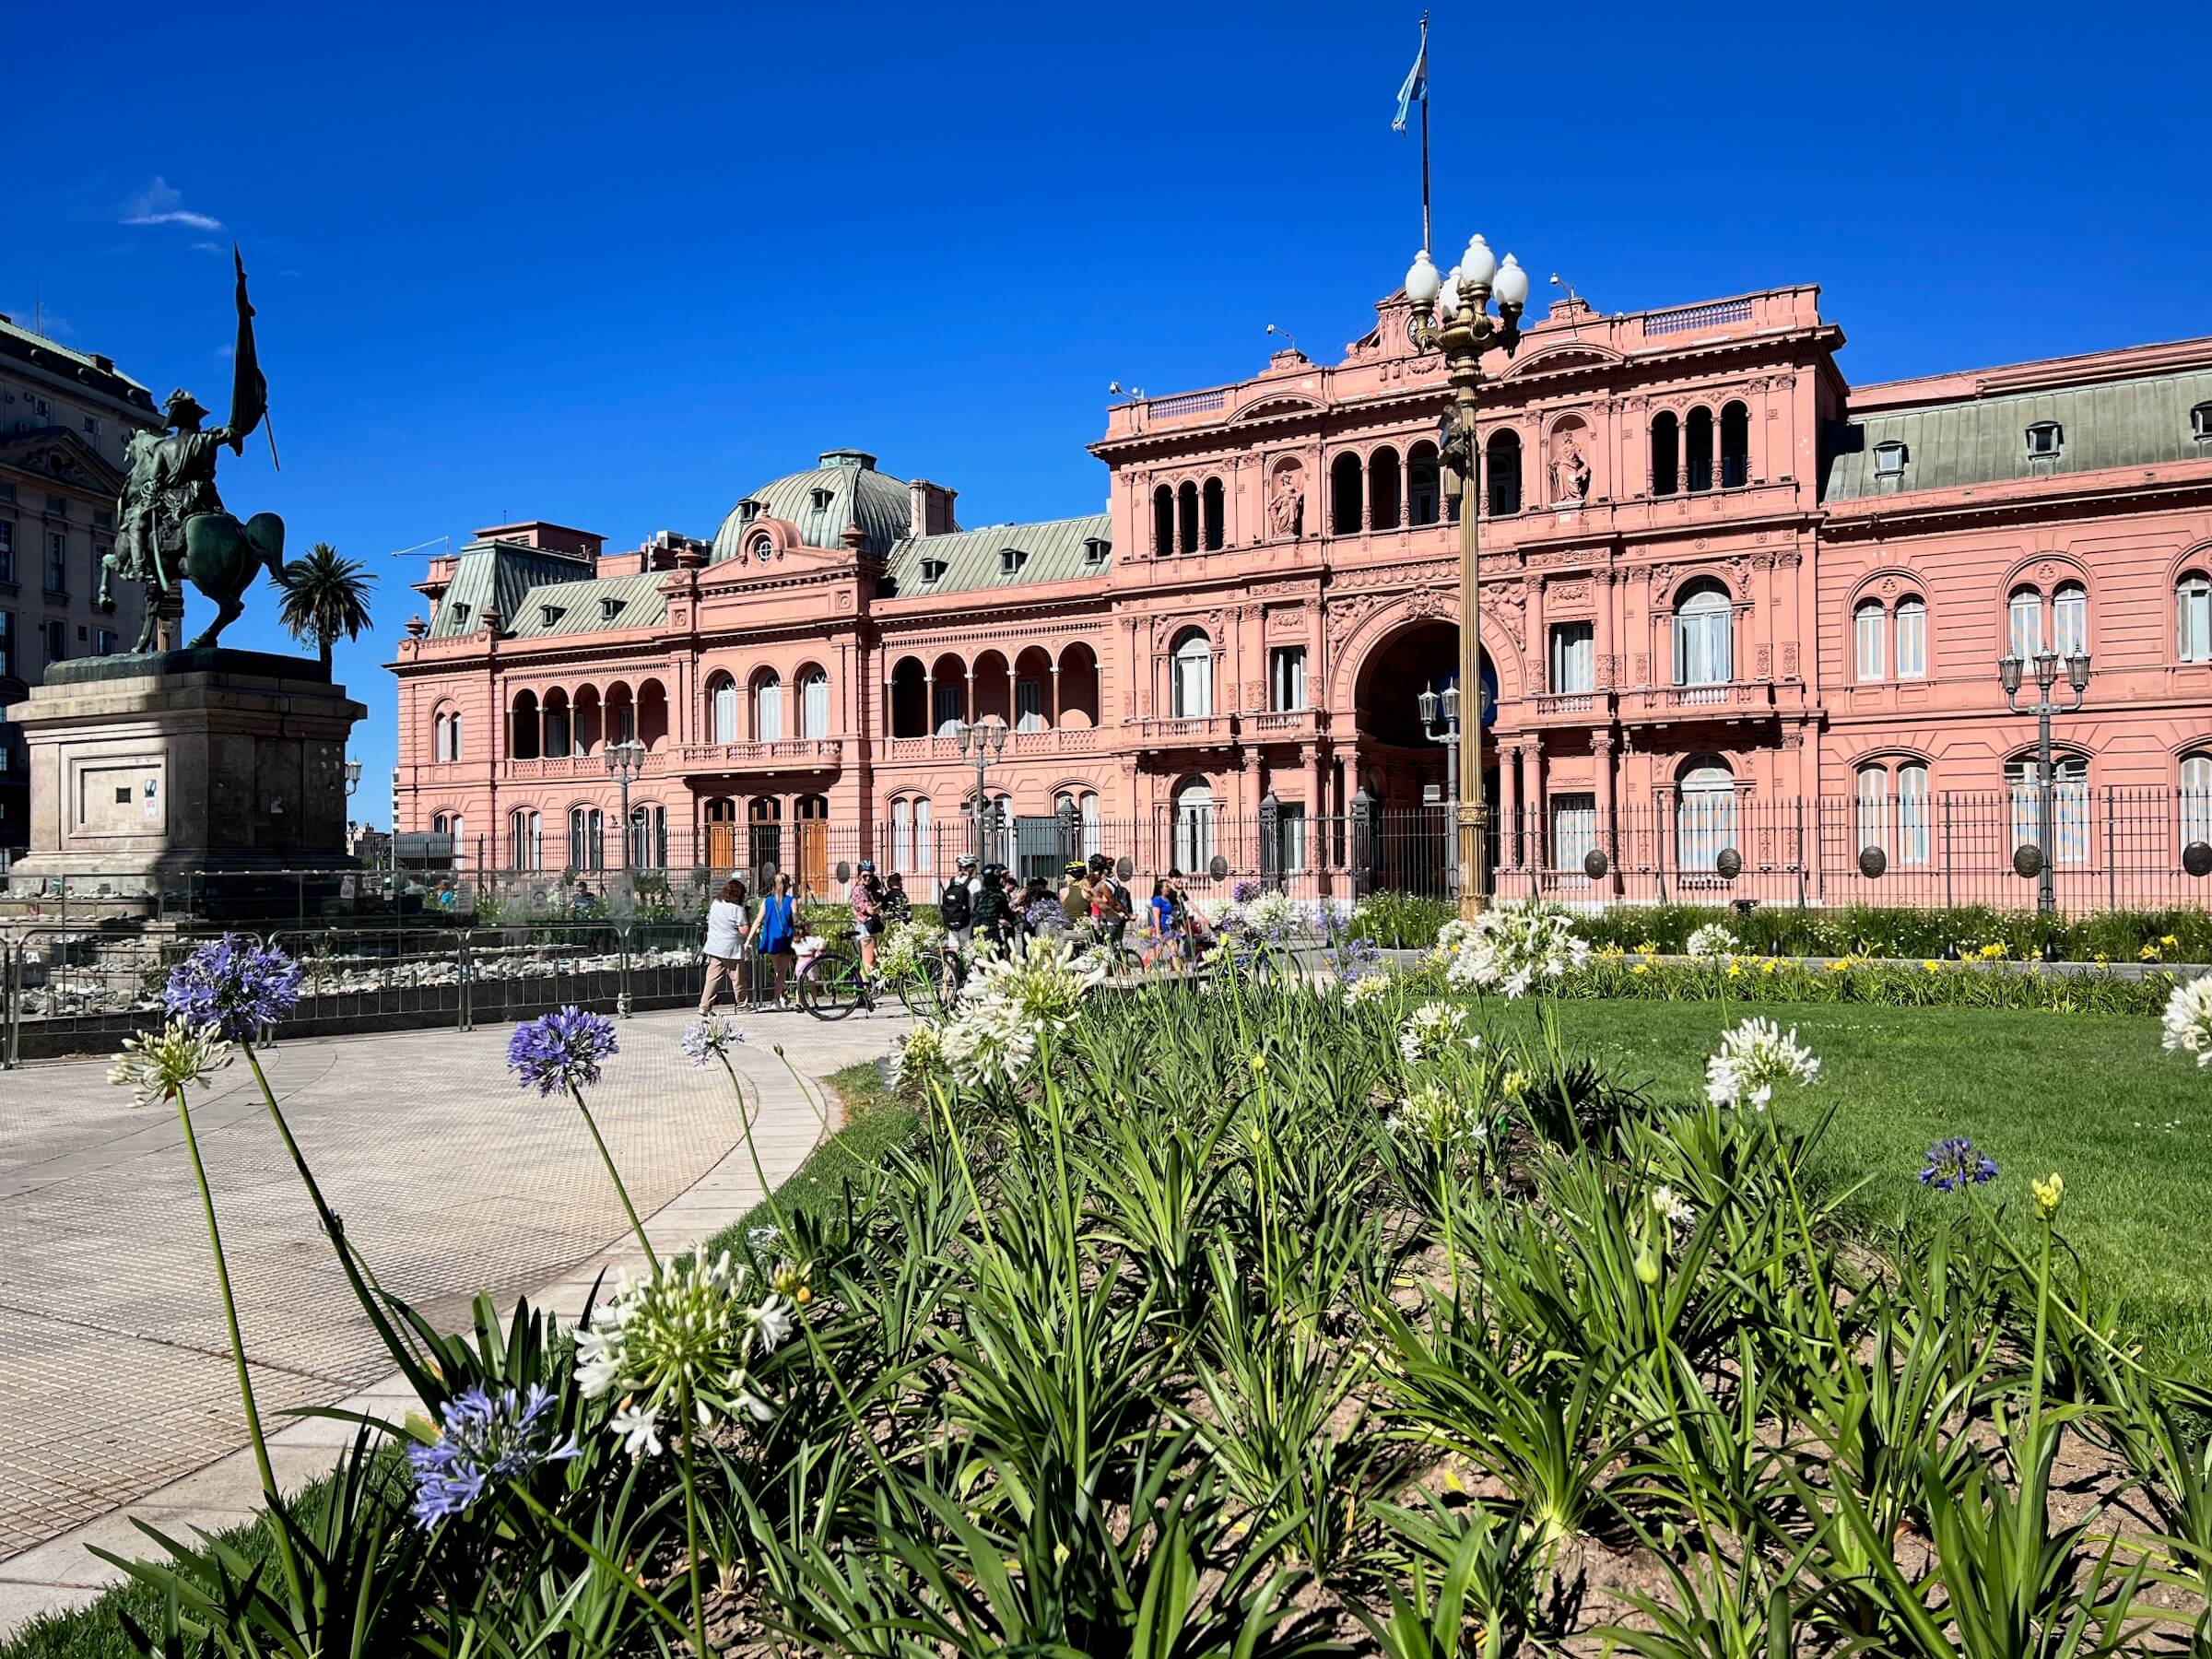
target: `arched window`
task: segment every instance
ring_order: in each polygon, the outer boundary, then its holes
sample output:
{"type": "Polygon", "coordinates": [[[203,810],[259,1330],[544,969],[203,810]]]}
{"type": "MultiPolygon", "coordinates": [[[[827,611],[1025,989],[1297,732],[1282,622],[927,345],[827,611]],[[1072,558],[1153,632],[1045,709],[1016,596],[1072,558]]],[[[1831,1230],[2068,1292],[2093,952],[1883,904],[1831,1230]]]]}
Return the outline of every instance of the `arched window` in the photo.
{"type": "Polygon", "coordinates": [[[738,741],[738,715],[736,688],[734,677],[725,673],[714,675],[708,686],[709,712],[709,741],[719,744],[731,744],[738,741]]]}
{"type": "Polygon", "coordinates": [[[541,814],[532,809],[516,809],[510,816],[509,861],[511,867],[523,871],[535,871],[543,868],[543,833],[541,814]]]}
{"type": "Polygon", "coordinates": [[[605,868],[605,824],[603,812],[597,807],[576,806],[570,813],[568,867],[572,870],[600,870],[605,868]]]}
{"type": "Polygon", "coordinates": [[[2044,635],[2041,594],[2031,586],[2015,589],[2008,598],[2008,654],[2030,662],[2041,651],[2044,635]]]}
{"type": "Polygon", "coordinates": [[[1509,429],[1493,433],[1486,447],[1487,482],[1486,509],[1493,517],[1516,513],[1521,510],[1523,450],[1519,435],[1509,429]]]}
{"type": "Polygon", "coordinates": [[[1377,530],[1396,529],[1399,524],[1402,475],[1400,458],[1394,448],[1384,446],[1375,451],[1369,460],[1368,477],[1371,526],[1377,530]]]}
{"type": "MultiPolygon", "coordinates": [[[[2053,865],[2078,865],[2087,863],[2089,839],[2087,759],[2078,755],[2060,755],[2053,758],[2053,829],[2052,856],[2053,865]]],[[[2014,847],[2037,842],[2041,819],[2041,773],[2037,756],[2030,754],[2014,759],[2005,769],[2010,799],[2014,847]]]]}
{"type": "Polygon", "coordinates": [[[1171,713],[1176,718],[1206,717],[1213,714],[1213,654],[1210,641],[1205,633],[1194,628],[1178,636],[1171,653],[1171,713]]]}
{"type": "Polygon", "coordinates": [[[1433,443],[1425,441],[1412,445],[1407,457],[1408,523],[1414,527],[1434,525],[1441,517],[1441,480],[1438,451],[1433,443]]]}
{"type": "Polygon", "coordinates": [[[1903,865],[1925,865],[1929,861],[1929,772],[1926,765],[1914,761],[1900,765],[1897,771],[1898,835],[1897,861],[1903,865]]]}
{"type": "Polygon", "coordinates": [[[809,668],[802,673],[799,682],[801,725],[800,736],[813,740],[825,740],[830,735],[830,688],[827,673],[820,668],[809,668]]]}
{"type": "Polygon", "coordinates": [[[1686,466],[1688,489],[1691,492],[1708,491],[1713,488],[1713,419],[1711,410],[1699,406],[1690,412],[1685,429],[1686,466]]]}
{"type": "Polygon", "coordinates": [[[636,868],[665,868],[668,862],[667,812],[665,806],[653,802],[632,806],[629,844],[629,865],[636,868]]]}
{"type": "Polygon", "coordinates": [[[1153,496],[1153,525],[1152,550],[1155,556],[1163,558],[1171,556],[1174,550],[1174,507],[1173,493],[1169,486],[1162,484],[1156,488],[1153,496]]]}
{"type": "Polygon", "coordinates": [[[455,710],[442,717],[442,747],[440,751],[440,759],[449,762],[459,762],[464,757],[463,728],[463,715],[455,710]]]}
{"type": "Polygon", "coordinates": [[[1726,590],[1717,580],[1703,578],[1688,584],[1677,600],[1674,622],[1675,684],[1686,687],[1725,685],[1732,679],[1732,605],[1726,590]]]}
{"type": "Polygon", "coordinates": [[[2176,587],[2177,656],[2183,663],[2212,663],[2212,580],[2205,572],[2193,571],[2183,575],[2176,587]]]}
{"type": "Polygon", "coordinates": [[[1331,467],[1331,531],[1337,535],[1357,534],[1362,526],[1361,482],[1363,470],[1358,454],[1347,453],[1337,456],[1331,467]]]}
{"type": "Polygon", "coordinates": [[[1672,411],[1662,411],[1653,418],[1650,433],[1652,491],[1654,496],[1670,496],[1679,489],[1679,421],[1672,411]]]}
{"type": "Polygon", "coordinates": [[[891,803],[891,837],[890,867],[895,870],[912,871],[913,866],[912,812],[913,803],[911,799],[900,798],[891,803]]]}
{"type": "Polygon", "coordinates": [[[1886,630],[1887,616],[1881,602],[1872,598],[1860,601],[1853,610],[1854,678],[1861,683],[1880,681],[1884,677],[1884,634],[1886,630]]]}
{"type": "Polygon", "coordinates": [[[1200,505],[1196,484],[1187,480],[1179,487],[1177,493],[1177,551],[1184,553],[1193,553],[1200,549],[1200,505]]]}
{"type": "Polygon", "coordinates": [[[1857,824],[1854,853],[1871,847],[1888,851],[1888,771],[1880,763],[1860,767],[1855,773],[1857,824]]]}
{"type": "Polygon", "coordinates": [[[1740,401],[1729,403],[1723,407],[1720,423],[1722,484],[1724,488],[1742,488],[1748,482],[1748,454],[1749,419],[1747,406],[1740,401]]]}
{"type": "Polygon", "coordinates": [[[2088,606],[2086,589],[2077,582],[2058,585],[2053,596],[2053,648],[2062,658],[2088,652],[2088,606]]]}
{"type": "Polygon", "coordinates": [[[542,734],[539,706],[535,693],[526,690],[517,693],[509,719],[509,755],[517,759],[535,759],[540,757],[542,734]]]}
{"type": "Polygon", "coordinates": [[[782,705],[783,688],[780,677],[771,670],[764,670],[754,677],[752,688],[753,736],[755,741],[767,742],[780,741],[783,735],[782,705]]]}
{"type": "Polygon", "coordinates": [[[2194,841],[2212,842],[2212,753],[2200,752],[2183,757],[2180,766],[2181,842],[2184,848],[2194,841]]]}
{"type": "Polygon", "coordinates": [[[926,798],[917,798],[913,804],[914,863],[913,868],[916,874],[928,875],[934,870],[934,835],[932,824],[932,803],[926,798]]]}
{"type": "Polygon", "coordinates": [[[546,758],[559,759],[571,756],[573,731],[570,707],[565,692],[557,688],[547,693],[544,704],[543,721],[544,735],[543,746],[546,758]]]}
{"type": "Polygon", "coordinates": [[[1218,477],[1206,479],[1202,494],[1202,532],[1203,545],[1206,550],[1220,550],[1225,544],[1225,488],[1218,477]]]}
{"type": "Polygon", "coordinates": [[[1172,798],[1173,828],[1173,862],[1176,868],[1188,874],[1205,874],[1215,851],[1215,802],[1209,783],[1203,778],[1194,778],[1179,785],[1172,798]]]}
{"type": "Polygon", "coordinates": [[[449,747],[448,729],[451,716],[441,709],[433,715],[433,761],[442,762],[446,759],[449,747]]]}
{"type": "Polygon", "coordinates": [[[1894,624],[1894,675],[1900,680],[1924,678],[1926,673],[1926,606],[1918,595],[1909,595],[1897,602],[1894,624]]]}
{"type": "Polygon", "coordinates": [[[1711,874],[1720,852],[1734,844],[1735,826],[1735,780],[1727,762],[1717,755],[1698,756],[1686,762],[1678,777],[1677,824],[1677,868],[1685,874],[1711,874]]]}

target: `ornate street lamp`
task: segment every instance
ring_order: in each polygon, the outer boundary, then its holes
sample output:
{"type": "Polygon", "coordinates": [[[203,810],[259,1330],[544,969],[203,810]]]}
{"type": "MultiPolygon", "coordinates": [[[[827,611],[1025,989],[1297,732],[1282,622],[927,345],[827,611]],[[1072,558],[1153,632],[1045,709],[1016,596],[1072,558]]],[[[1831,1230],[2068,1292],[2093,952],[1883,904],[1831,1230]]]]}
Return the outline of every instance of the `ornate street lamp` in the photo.
{"type": "Polygon", "coordinates": [[[629,801],[630,781],[641,772],[647,750],[641,741],[630,738],[606,744],[605,750],[605,760],[607,772],[618,780],[620,790],[620,816],[623,853],[621,867],[627,871],[632,865],[632,829],[629,801]]]}
{"type": "MultiPolygon", "coordinates": [[[[1479,500],[1479,449],[1476,440],[1477,394],[1482,382],[1481,357],[1494,347],[1512,356],[1520,339],[1518,322],[1527,298],[1529,278],[1510,252],[1500,265],[1480,235],[1473,237],[1459,265],[1441,279],[1426,248],[1418,253],[1404,284],[1413,308],[1417,345],[1442,354],[1455,399],[1440,433],[1441,455],[1455,476],[1460,503],[1460,687],[1480,687],[1479,500]],[[1493,297],[1498,306],[1495,318],[1488,311],[1493,297]]],[[[1460,913],[1470,918],[1488,903],[1488,875],[1483,853],[1487,839],[1488,806],[1482,792],[1482,723],[1478,691],[1476,716],[1461,731],[1455,792],[1460,913]]]]}
{"type": "Polygon", "coordinates": [[[362,773],[362,766],[359,761],[348,759],[344,764],[344,777],[347,798],[350,799],[356,794],[362,773]]]}
{"type": "MultiPolygon", "coordinates": [[[[2091,664],[2087,651],[2078,646],[2063,660],[2065,680],[2074,693],[2071,707],[2062,708],[2053,700],[2063,661],[2055,650],[2042,650],[2033,658],[2037,700],[2031,711],[2039,721],[2039,810],[2035,855],[2039,912],[2051,912],[2056,910],[2053,845],[2055,796],[2055,774],[2052,739],[2052,717],[2058,712],[2077,712],[2082,708],[2091,664]]],[[[2011,712],[2021,713],[2018,696],[2023,681],[2023,659],[2009,653],[1998,662],[2000,681],[2011,712]]],[[[2026,847],[2016,851],[2016,867],[2021,866],[2026,847]]]]}
{"type": "Polygon", "coordinates": [[[985,792],[986,769],[1005,749],[1007,729],[1003,724],[960,722],[956,724],[955,735],[963,759],[975,766],[976,781],[973,810],[974,829],[974,848],[979,869],[986,861],[985,835],[990,808],[985,792]]]}
{"type": "MultiPolygon", "coordinates": [[[[1459,794],[1461,731],[1461,696],[1457,684],[1449,685],[1440,697],[1430,683],[1416,700],[1425,735],[1430,742],[1445,745],[1447,767],[1447,798],[1454,804],[1455,815],[1459,794]],[[1441,711],[1442,724],[1437,724],[1441,711]]],[[[1455,892],[1460,887],[1460,871],[1455,860],[1447,869],[1447,883],[1455,892]]]]}

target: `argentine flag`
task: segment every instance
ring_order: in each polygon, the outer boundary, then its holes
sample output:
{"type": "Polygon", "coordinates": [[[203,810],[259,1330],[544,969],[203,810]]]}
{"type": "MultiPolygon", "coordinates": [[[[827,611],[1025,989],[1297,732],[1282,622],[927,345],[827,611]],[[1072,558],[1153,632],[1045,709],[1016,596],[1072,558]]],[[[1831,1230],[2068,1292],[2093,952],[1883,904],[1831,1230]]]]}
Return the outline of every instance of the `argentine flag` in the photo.
{"type": "Polygon", "coordinates": [[[1412,105],[1417,101],[1425,105],[1428,100],[1428,87],[1426,76],[1426,42],[1424,30],[1423,43],[1415,62],[1399,91],[1396,114],[1393,124],[1394,132],[1406,132],[1412,105]]]}

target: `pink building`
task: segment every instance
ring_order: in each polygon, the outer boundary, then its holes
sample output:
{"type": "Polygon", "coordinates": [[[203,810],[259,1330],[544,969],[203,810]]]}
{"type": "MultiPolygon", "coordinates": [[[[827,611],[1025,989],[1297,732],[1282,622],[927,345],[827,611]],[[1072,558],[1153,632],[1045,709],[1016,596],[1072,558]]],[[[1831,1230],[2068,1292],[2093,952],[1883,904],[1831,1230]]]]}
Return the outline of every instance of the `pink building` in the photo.
{"type": "MultiPolygon", "coordinates": [[[[1011,728],[986,777],[1001,857],[1048,869],[1077,843],[1132,856],[1141,872],[1226,863],[1342,897],[1373,884],[1434,887],[1441,867],[1445,750],[1424,732],[1414,700],[1455,664],[1457,512],[1434,441],[1447,395],[1441,361],[1413,347],[1402,293],[1332,367],[1284,350],[1245,382],[1114,405],[1092,450],[1109,472],[1105,513],[959,530],[951,491],[845,450],[742,496],[710,543],[667,534],[618,556],[590,534],[536,523],[488,529],[419,583],[431,607],[400,645],[398,829],[453,831],[469,863],[553,871],[625,863],[606,741],[632,733],[646,745],[628,862],[722,868],[773,861],[827,887],[837,861],[869,854],[927,882],[971,841],[974,776],[953,733],[966,720],[1011,728]]],[[[2085,709],[2059,718],[2053,836],[2062,904],[2204,900],[2182,851],[2212,831],[2212,338],[1853,389],[1810,287],[1608,317],[1570,299],[1486,367],[1482,649],[1495,704],[1485,780],[1501,823],[1493,853],[1500,892],[1641,899],[1692,893],[1783,900],[2032,903],[2010,860],[2038,831],[2034,719],[2006,712],[1998,657],[2082,645],[2094,664],[2085,709]],[[1745,868],[1731,887],[1712,867],[1730,845],[1745,868]]]]}

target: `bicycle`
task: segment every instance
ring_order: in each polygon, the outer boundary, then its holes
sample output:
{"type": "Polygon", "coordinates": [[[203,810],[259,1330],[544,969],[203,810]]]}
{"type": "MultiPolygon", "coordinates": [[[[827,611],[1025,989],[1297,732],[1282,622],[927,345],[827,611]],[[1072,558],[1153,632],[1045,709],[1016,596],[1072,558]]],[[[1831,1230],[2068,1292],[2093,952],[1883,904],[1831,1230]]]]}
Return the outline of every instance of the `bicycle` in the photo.
{"type": "Polygon", "coordinates": [[[834,944],[803,959],[794,979],[794,997],[800,1008],[820,1020],[844,1019],[857,1008],[877,1009],[876,992],[863,971],[857,950],[849,945],[834,944]]]}

